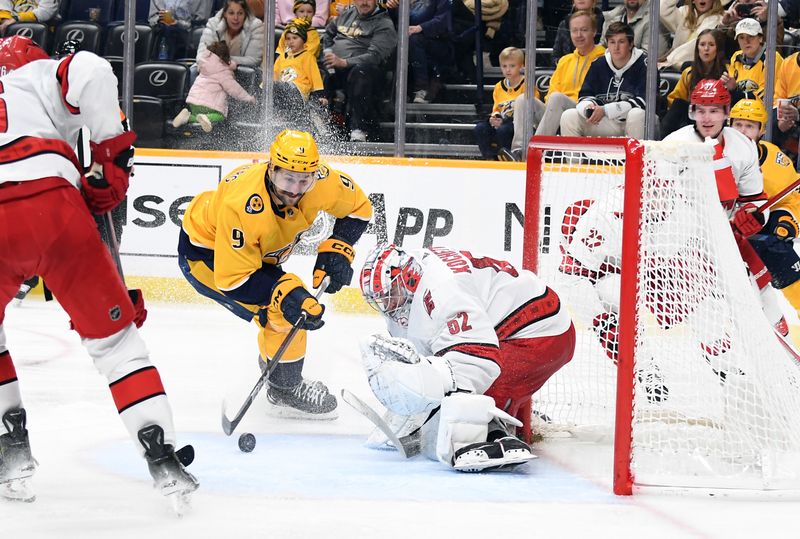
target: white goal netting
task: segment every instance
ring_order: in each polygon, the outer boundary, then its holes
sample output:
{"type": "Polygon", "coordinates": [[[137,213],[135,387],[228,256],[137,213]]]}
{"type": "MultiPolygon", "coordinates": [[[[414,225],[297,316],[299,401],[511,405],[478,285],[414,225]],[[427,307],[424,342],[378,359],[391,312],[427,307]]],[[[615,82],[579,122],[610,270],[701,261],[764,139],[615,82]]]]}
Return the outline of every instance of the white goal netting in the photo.
{"type": "MultiPolygon", "coordinates": [[[[638,255],[633,410],[631,468],[636,484],[719,488],[800,489],[800,366],[779,340],[762,311],[759,297],[749,278],[717,195],[711,161],[714,152],[704,144],[644,143],[638,255]]],[[[612,439],[617,397],[616,374],[620,302],[636,299],[636,290],[619,291],[622,259],[637,254],[636,244],[622,244],[625,154],[622,150],[598,151],[594,147],[589,151],[546,150],[542,158],[538,236],[538,272],[559,294],[579,330],[575,357],[533,397],[533,430],[546,435],[570,435],[593,440],[612,439]]]]}

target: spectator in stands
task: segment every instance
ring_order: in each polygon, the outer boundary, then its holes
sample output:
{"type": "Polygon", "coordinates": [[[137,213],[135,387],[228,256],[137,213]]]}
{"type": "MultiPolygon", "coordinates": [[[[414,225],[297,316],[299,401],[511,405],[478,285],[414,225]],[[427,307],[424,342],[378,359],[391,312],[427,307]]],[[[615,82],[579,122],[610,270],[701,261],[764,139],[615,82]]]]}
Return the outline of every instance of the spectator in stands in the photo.
{"type": "Polygon", "coordinates": [[[579,93],[579,100],[575,109],[566,110],[562,115],[560,123],[561,134],[565,136],[624,136],[639,139],[644,138],[646,71],[646,56],[643,51],[633,46],[634,38],[633,29],[625,23],[617,22],[610,25],[605,35],[608,45],[608,49],[603,58],[596,59],[591,65],[579,93]]]}
{"type": "Polygon", "coordinates": [[[290,23],[296,18],[303,17],[308,17],[311,21],[311,25],[316,28],[325,28],[329,17],[329,0],[276,0],[276,27],[283,28],[290,23]]]}
{"type": "Polygon", "coordinates": [[[210,43],[223,40],[227,43],[232,61],[241,66],[257,66],[261,64],[264,52],[264,35],[263,22],[250,14],[248,5],[245,0],[225,0],[223,7],[216,15],[209,19],[202,34],[198,49],[197,59],[210,43]]]}
{"type": "MultiPolygon", "coordinates": [[[[415,103],[428,103],[433,100],[441,87],[442,74],[454,62],[454,51],[451,39],[452,25],[452,0],[410,0],[409,27],[409,58],[411,86],[413,90],[415,103]]],[[[399,0],[387,0],[386,5],[392,15],[396,16],[395,10],[399,5],[399,0]]]]}
{"type": "Polygon", "coordinates": [[[571,33],[569,25],[569,18],[571,14],[577,11],[588,11],[594,14],[596,25],[596,32],[593,38],[593,44],[598,43],[602,37],[599,32],[604,23],[604,14],[597,4],[597,0],[573,0],[571,12],[559,23],[553,47],[553,51],[551,57],[553,65],[556,66],[561,57],[572,52],[574,48],[571,38],[571,33]]]}
{"type": "MultiPolygon", "coordinates": [[[[605,54],[605,46],[593,43],[596,32],[596,20],[592,11],[575,11],[569,17],[570,37],[575,48],[572,53],[562,56],[550,80],[550,85],[543,103],[537,99],[535,103],[534,119],[537,124],[535,135],[557,135],[562,114],[565,110],[574,109],[577,103],[579,92],[592,62],[605,54]]],[[[522,160],[522,151],[525,144],[524,135],[525,96],[521,95],[514,101],[514,135],[511,147],[511,157],[515,160],[522,160]]]]}
{"type": "Polygon", "coordinates": [[[705,79],[720,79],[727,80],[727,59],[725,53],[725,37],[721,31],[714,29],[705,29],[698,34],[692,65],[684,69],[676,86],[667,97],[668,109],[661,122],[661,132],[663,137],[682,127],[690,124],[689,113],[689,106],[691,93],[698,82],[705,79]]]}
{"type": "Polygon", "coordinates": [[[154,28],[157,46],[155,52],[156,58],[160,60],[172,60],[176,58],[185,56],[189,38],[189,32],[193,23],[205,20],[205,0],[150,0],[149,17],[149,25],[154,28]]]}
{"type": "MultiPolygon", "coordinates": [[[[314,0],[296,0],[294,3],[294,10],[295,18],[292,22],[297,22],[297,19],[302,19],[308,21],[307,34],[307,38],[304,46],[313,54],[315,58],[320,56],[321,52],[321,41],[319,33],[312,25],[312,19],[314,15],[315,4],[314,0]]],[[[281,34],[276,51],[277,55],[283,54],[286,50],[285,36],[285,32],[281,34]]]]}
{"type": "Polygon", "coordinates": [[[795,52],[784,60],[779,70],[776,70],[776,79],[774,95],[777,106],[772,111],[774,122],[773,137],[775,144],[794,157],[798,157],[798,140],[800,133],[798,126],[800,122],[800,113],[798,109],[800,105],[800,53],[795,52]]]}
{"type": "Polygon", "coordinates": [[[48,23],[57,15],[58,9],[58,0],[4,0],[0,2],[0,36],[4,33],[7,27],[16,22],[37,22],[48,23]]]}
{"type": "Polygon", "coordinates": [[[377,6],[376,0],[354,0],[353,6],[339,15],[335,21],[329,22],[323,35],[323,61],[326,68],[336,70],[327,78],[326,89],[330,95],[342,90],[346,100],[346,112],[351,141],[365,142],[369,125],[377,120],[377,104],[383,84],[385,64],[397,46],[397,33],[387,12],[377,6]]]}
{"type": "Polygon", "coordinates": [[[311,131],[309,107],[314,107],[317,111],[328,105],[324,93],[324,88],[316,57],[307,47],[306,38],[310,22],[304,18],[295,20],[287,25],[282,36],[286,44],[286,48],[274,62],[274,100],[278,111],[286,113],[285,116],[298,124],[301,130],[311,131]]]}
{"type": "Polygon", "coordinates": [[[488,119],[478,122],[474,130],[477,143],[483,158],[491,160],[497,159],[499,149],[505,149],[507,153],[511,146],[514,133],[513,111],[513,105],[516,98],[525,92],[525,79],[523,75],[525,61],[523,51],[517,48],[510,47],[503,50],[499,55],[500,65],[504,78],[495,85],[493,96],[494,105],[491,114],[488,119]]]}
{"type": "Polygon", "coordinates": [[[352,0],[337,0],[329,2],[329,15],[328,20],[329,22],[337,17],[347,9],[352,4],[352,0]]]}
{"type": "MultiPolygon", "coordinates": [[[[650,9],[650,0],[625,0],[622,4],[609,11],[603,12],[604,20],[601,35],[605,35],[609,25],[614,22],[621,22],[626,23],[632,27],[634,31],[634,46],[646,52],[648,51],[650,35],[649,15],[650,9]]],[[[661,23],[659,26],[658,51],[664,52],[668,49],[667,32],[661,23]]],[[[604,47],[606,44],[605,38],[601,38],[601,43],[604,47]]]]}
{"type": "Polygon", "coordinates": [[[659,61],[659,68],[668,67],[679,71],[683,69],[683,63],[692,60],[696,39],[699,32],[707,28],[716,28],[722,20],[724,9],[720,0],[692,0],[677,8],[678,0],[662,0],[660,6],[660,13],[661,21],[668,30],[674,34],[672,48],[668,51],[662,51],[659,61]]]}
{"type": "MultiPolygon", "coordinates": [[[[735,38],[735,28],[739,21],[745,18],[752,18],[757,20],[761,24],[764,36],[769,37],[767,25],[767,4],[765,0],[738,0],[731,3],[723,14],[721,23],[717,28],[723,30],[730,44],[735,44],[735,48],[739,48],[735,38]]],[[[784,34],[784,24],[783,19],[785,12],[780,2],[778,3],[778,16],[776,36],[777,36],[777,46],[782,46],[784,34]]]]}
{"type": "MultiPolygon", "coordinates": [[[[746,93],[753,95],[758,99],[764,99],[766,68],[765,62],[766,54],[766,47],[762,27],[756,19],[747,18],[739,21],[736,26],[736,40],[741,48],[731,58],[728,68],[728,77],[724,80],[726,87],[732,95],[732,103],[735,104],[746,93]]],[[[775,73],[779,72],[783,59],[781,55],[776,51],[775,56],[775,73]]]]}
{"type": "MultiPolygon", "coordinates": [[[[502,19],[508,10],[509,4],[508,0],[481,0],[481,19],[485,28],[484,37],[489,40],[494,39],[502,22],[502,19]]],[[[463,0],[463,4],[468,10],[474,14],[475,10],[475,0],[463,0]]]]}
{"type": "Polygon", "coordinates": [[[250,103],[255,103],[255,98],[247,93],[235,79],[233,72],[236,68],[236,63],[231,58],[229,47],[225,41],[218,41],[207,46],[198,57],[198,64],[199,74],[192,86],[186,100],[187,108],[182,109],[172,122],[174,127],[180,127],[189,122],[198,123],[206,133],[211,132],[214,125],[225,120],[228,110],[228,96],[250,103]]]}

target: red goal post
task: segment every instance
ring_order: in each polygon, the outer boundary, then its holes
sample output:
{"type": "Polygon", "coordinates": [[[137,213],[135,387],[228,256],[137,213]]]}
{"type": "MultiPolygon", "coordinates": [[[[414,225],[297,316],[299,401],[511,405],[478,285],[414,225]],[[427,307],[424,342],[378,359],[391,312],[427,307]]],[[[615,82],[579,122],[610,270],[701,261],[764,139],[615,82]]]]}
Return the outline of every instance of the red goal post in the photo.
{"type": "Polygon", "coordinates": [[[674,144],[619,138],[534,137],[528,147],[523,254],[523,266],[538,273],[557,291],[573,317],[579,336],[575,358],[533,397],[532,428],[541,435],[562,428],[577,437],[604,432],[614,440],[613,492],[624,495],[644,486],[755,490],[800,489],[800,372],[773,335],[747,279],[713,183],[712,150],[704,144],[674,144]]]}

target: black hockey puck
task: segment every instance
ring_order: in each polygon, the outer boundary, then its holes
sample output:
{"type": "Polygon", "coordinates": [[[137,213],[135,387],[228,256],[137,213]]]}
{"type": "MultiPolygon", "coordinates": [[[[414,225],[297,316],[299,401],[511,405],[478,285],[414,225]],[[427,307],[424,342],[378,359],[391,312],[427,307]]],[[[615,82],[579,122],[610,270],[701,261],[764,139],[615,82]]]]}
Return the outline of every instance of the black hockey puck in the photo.
{"type": "Polygon", "coordinates": [[[244,433],[240,435],[238,442],[239,449],[243,452],[248,453],[253,451],[256,445],[256,440],[255,436],[251,433],[244,433]]]}

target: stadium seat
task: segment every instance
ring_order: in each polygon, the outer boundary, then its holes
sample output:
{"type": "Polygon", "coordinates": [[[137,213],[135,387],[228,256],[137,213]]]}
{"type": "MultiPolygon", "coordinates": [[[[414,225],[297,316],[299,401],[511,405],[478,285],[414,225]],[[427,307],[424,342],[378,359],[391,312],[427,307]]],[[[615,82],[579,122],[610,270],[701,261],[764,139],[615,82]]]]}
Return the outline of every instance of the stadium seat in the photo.
{"type": "Polygon", "coordinates": [[[117,80],[118,88],[118,97],[122,97],[122,88],[123,66],[123,59],[120,57],[104,57],[110,63],[115,76],[117,80]]]}
{"type": "Polygon", "coordinates": [[[46,25],[42,23],[34,22],[17,22],[7,27],[5,32],[4,37],[8,37],[17,35],[29,37],[40,46],[47,51],[49,51],[50,41],[51,36],[46,25]]]}
{"type": "Polygon", "coordinates": [[[543,68],[535,67],[535,73],[536,79],[535,84],[540,93],[540,99],[544,99],[544,97],[549,90],[550,85],[550,81],[555,70],[551,68],[543,68]]]}
{"type": "Polygon", "coordinates": [[[66,19],[70,21],[76,20],[83,21],[91,21],[90,12],[91,9],[99,9],[100,11],[98,20],[93,21],[103,25],[107,25],[114,15],[114,0],[70,0],[66,19]]]}
{"type": "Polygon", "coordinates": [[[186,58],[191,58],[193,62],[196,58],[199,45],[205,27],[194,27],[191,31],[188,47],[187,46],[186,58]]]}
{"type": "Polygon", "coordinates": [[[183,99],[186,95],[188,88],[188,68],[181,63],[165,61],[142,62],[134,67],[134,94],[167,99],[183,99]]]}
{"type": "Polygon", "coordinates": [[[99,53],[100,49],[100,40],[102,32],[101,26],[96,23],[85,21],[68,21],[59,26],[56,31],[52,48],[53,52],[57,51],[62,43],[69,40],[78,41],[81,45],[81,49],[95,53],[99,53]]]}
{"type": "MultiPolygon", "coordinates": [[[[150,56],[153,40],[153,32],[150,26],[142,24],[135,24],[135,41],[134,52],[135,62],[137,63],[146,61],[150,56]]],[[[105,43],[105,55],[113,57],[122,57],[124,54],[124,43],[123,39],[124,31],[124,25],[115,23],[108,28],[105,43]]]]}
{"type": "Polygon", "coordinates": [[[167,117],[163,100],[155,97],[137,95],[133,97],[133,116],[132,129],[136,132],[138,141],[145,142],[150,142],[157,141],[163,137],[164,133],[164,127],[167,117]]]}
{"type": "MultiPolygon", "coordinates": [[[[237,81],[249,94],[258,97],[261,91],[259,87],[261,80],[261,70],[250,66],[238,66],[235,72],[235,77],[237,81]]],[[[247,103],[234,99],[229,99],[228,104],[229,108],[228,121],[232,124],[237,124],[241,122],[252,123],[254,114],[259,108],[261,103],[253,104],[247,103]]]]}
{"type": "Polygon", "coordinates": [[[663,70],[659,72],[659,96],[665,98],[669,95],[678,83],[682,73],[671,70],[663,70]]]}

